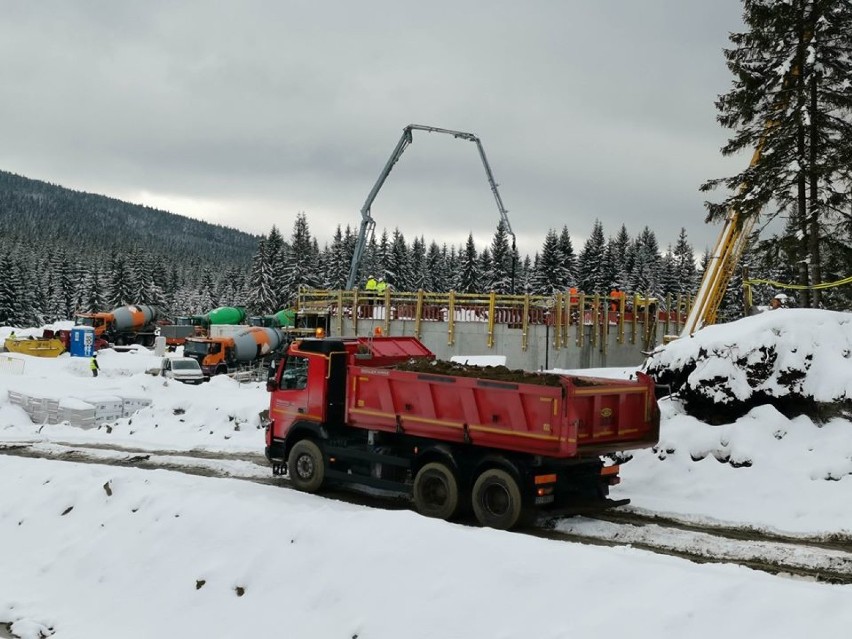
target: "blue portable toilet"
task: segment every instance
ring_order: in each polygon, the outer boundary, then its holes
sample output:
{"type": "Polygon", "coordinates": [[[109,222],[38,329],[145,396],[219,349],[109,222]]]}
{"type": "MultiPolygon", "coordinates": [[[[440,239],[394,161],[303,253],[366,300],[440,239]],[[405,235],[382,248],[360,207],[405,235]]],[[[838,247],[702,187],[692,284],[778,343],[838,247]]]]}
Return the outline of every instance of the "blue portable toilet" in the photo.
{"type": "Polygon", "coordinates": [[[71,334],[70,353],[72,357],[91,357],[94,353],[94,345],[95,337],[94,328],[89,326],[76,326],[71,329],[71,334]]]}

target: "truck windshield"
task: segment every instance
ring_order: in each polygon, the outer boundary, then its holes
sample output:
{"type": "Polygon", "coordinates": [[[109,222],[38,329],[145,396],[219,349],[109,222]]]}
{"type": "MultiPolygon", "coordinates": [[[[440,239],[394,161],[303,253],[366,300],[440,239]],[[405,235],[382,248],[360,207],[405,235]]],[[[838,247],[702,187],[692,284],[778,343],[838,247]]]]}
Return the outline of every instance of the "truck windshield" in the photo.
{"type": "Polygon", "coordinates": [[[210,344],[203,341],[195,341],[187,340],[184,346],[184,354],[201,355],[207,355],[210,344]]]}
{"type": "Polygon", "coordinates": [[[307,380],[308,360],[304,357],[289,355],[287,359],[280,381],[280,389],[285,390],[297,390],[304,389],[307,385],[307,380]]]}
{"type": "Polygon", "coordinates": [[[175,370],[200,370],[200,367],[197,361],[192,359],[179,360],[177,359],[172,361],[172,368],[175,370]]]}
{"type": "Polygon", "coordinates": [[[100,318],[86,317],[77,317],[76,321],[76,325],[95,327],[101,325],[100,318]]]}

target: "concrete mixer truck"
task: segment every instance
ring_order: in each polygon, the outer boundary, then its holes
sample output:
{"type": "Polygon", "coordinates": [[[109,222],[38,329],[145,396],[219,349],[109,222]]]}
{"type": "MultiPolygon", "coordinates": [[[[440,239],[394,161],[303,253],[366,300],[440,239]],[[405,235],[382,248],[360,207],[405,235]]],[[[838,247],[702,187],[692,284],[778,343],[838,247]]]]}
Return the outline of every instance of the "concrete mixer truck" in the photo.
{"type": "Polygon", "coordinates": [[[246,318],[246,310],[242,307],[218,307],[205,314],[201,315],[178,316],[176,324],[184,326],[199,326],[206,329],[213,325],[237,325],[243,323],[246,318]]]}
{"type": "Polygon", "coordinates": [[[249,327],[233,336],[195,338],[187,338],[184,344],[184,356],[198,360],[205,376],[232,373],[242,365],[260,362],[280,354],[286,347],[290,340],[285,332],[277,328],[249,327]]]}
{"type": "Polygon", "coordinates": [[[167,346],[173,349],[178,346],[183,345],[188,337],[207,337],[211,325],[238,325],[243,323],[247,317],[244,307],[219,307],[201,315],[178,316],[175,324],[161,326],[160,334],[165,336],[167,346]]]}
{"type": "Polygon", "coordinates": [[[100,344],[111,343],[117,345],[139,344],[149,347],[153,346],[157,331],[156,321],[160,313],[156,307],[145,305],[129,305],[116,308],[109,312],[85,313],[76,314],[76,324],[94,327],[97,348],[100,339],[100,344]]]}
{"type": "Polygon", "coordinates": [[[285,309],[271,315],[255,316],[249,317],[249,325],[254,326],[281,328],[296,327],[297,318],[296,311],[292,309],[285,309]]]}

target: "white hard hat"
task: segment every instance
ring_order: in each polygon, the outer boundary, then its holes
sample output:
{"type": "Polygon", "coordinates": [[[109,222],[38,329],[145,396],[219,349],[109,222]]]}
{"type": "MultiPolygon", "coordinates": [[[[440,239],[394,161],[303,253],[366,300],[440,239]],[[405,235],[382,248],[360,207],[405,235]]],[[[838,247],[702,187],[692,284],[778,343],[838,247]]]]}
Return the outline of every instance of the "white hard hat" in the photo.
{"type": "Polygon", "coordinates": [[[779,293],[773,298],[782,301],[786,301],[788,298],[787,294],[779,293]]]}

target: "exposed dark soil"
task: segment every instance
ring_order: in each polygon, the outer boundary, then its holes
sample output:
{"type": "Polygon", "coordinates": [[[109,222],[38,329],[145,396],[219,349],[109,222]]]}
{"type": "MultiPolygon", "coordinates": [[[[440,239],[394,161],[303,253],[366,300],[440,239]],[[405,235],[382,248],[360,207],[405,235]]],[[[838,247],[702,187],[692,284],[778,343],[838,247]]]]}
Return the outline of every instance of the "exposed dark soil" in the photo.
{"type": "Polygon", "coordinates": [[[487,366],[483,367],[468,365],[442,360],[412,360],[407,363],[396,366],[395,369],[413,372],[462,377],[470,377],[511,383],[534,384],[548,386],[561,386],[560,376],[548,373],[533,373],[521,370],[512,370],[504,366],[487,366]]]}

